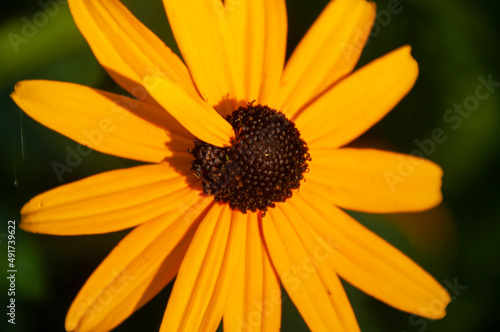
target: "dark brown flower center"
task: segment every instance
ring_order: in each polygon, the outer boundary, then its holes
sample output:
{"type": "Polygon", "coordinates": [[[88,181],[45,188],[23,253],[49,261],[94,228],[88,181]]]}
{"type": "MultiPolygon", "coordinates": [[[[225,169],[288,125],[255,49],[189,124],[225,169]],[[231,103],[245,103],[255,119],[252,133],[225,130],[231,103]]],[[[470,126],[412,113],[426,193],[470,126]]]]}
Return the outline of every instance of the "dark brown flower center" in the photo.
{"type": "Polygon", "coordinates": [[[260,210],[265,214],[269,207],[275,207],[275,202],[283,202],[288,198],[292,197],[292,190],[298,189],[304,173],[308,168],[307,161],[311,160],[306,143],[300,138],[300,134],[294,123],[288,120],[284,114],[265,106],[250,103],[245,107],[241,107],[226,118],[236,131],[235,140],[230,147],[226,148],[217,147],[195,139],[193,148],[188,151],[195,159],[192,163],[192,172],[203,181],[203,193],[215,196],[215,201],[227,203],[233,209],[238,209],[245,214],[249,210],[253,212],[260,210]]]}

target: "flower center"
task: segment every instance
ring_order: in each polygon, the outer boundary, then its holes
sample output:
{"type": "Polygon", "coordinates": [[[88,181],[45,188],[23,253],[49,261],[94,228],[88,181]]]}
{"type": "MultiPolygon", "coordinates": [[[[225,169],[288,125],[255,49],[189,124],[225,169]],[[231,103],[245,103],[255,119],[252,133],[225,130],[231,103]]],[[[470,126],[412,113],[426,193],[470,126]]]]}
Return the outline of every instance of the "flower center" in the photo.
{"type": "Polygon", "coordinates": [[[265,106],[250,103],[245,107],[241,107],[225,118],[234,128],[237,137],[229,148],[221,148],[208,144],[195,138],[194,143],[194,148],[187,151],[196,159],[192,163],[192,172],[203,181],[203,193],[215,196],[215,201],[227,203],[233,209],[238,209],[245,214],[249,210],[253,212],[260,210],[265,214],[269,207],[274,208],[276,202],[284,202],[288,198],[292,197],[292,189],[298,189],[304,173],[308,168],[307,161],[311,160],[306,143],[300,137],[299,131],[295,128],[295,124],[287,119],[284,114],[265,106]]]}

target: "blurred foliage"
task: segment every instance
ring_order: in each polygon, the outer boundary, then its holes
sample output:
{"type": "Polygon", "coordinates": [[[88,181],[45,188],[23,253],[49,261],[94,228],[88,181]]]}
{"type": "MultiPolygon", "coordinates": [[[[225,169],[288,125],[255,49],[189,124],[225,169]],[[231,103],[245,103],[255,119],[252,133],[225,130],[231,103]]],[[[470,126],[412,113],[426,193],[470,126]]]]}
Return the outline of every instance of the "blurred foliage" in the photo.
{"type": "MultiPolygon", "coordinates": [[[[480,77],[500,81],[499,55],[500,5],[497,1],[445,0],[401,0],[401,13],[384,18],[379,15],[377,33],[373,35],[360,60],[360,66],[402,45],[410,44],[420,67],[420,76],[414,89],[386,118],[361,137],[355,144],[409,153],[418,149],[444,168],[444,203],[434,210],[419,214],[378,215],[354,214],[357,219],[417,261],[441,282],[455,280],[468,287],[450,304],[447,317],[440,321],[410,320],[410,316],[384,305],[346,284],[348,293],[363,331],[499,331],[500,326],[495,307],[500,291],[496,284],[500,277],[500,250],[497,239],[500,234],[500,213],[499,176],[495,175],[500,165],[499,151],[500,139],[499,123],[500,87],[458,122],[447,121],[446,112],[475,94],[480,77]],[[446,139],[424,149],[417,142],[429,142],[436,127],[444,131],[446,139]]],[[[35,1],[7,1],[0,16],[0,77],[1,109],[0,134],[1,162],[0,221],[19,220],[19,211],[23,204],[37,194],[60,185],[51,165],[53,161],[64,162],[67,147],[75,147],[76,143],[40,125],[22,113],[9,97],[16,81],[27,79],[46,79],[74,82],[109,91],[122,92],[100,66],[74,24],[66,4],[59,5],[55,14],[29,34],[22,34],[28,22],[32,22],[42,7],[35,1]],[[14,39],[12,33],[25,39],[14,39]]],[[[17,317],[15,329],[6,325],[5,314],[0,322],[0,331],[61,331],[63,327],[66,310],[86,278],[127,231],[93,236],[64,237],[30,234],[17,229],[17,317]]],[[[328,1],[288,0],[289,30],[289,55],[328,1]]],[[[177,52],[160,0],[138,2],[123,1],[141,20],[177,52]]],[[[116,331],[158,330],[171,288],[170,284],[161,294],[119,327],[116,331]]],[[[64,184],[104,171],[137,165],[132,161],[93,152],[71,173],[64,176],[64,184]]],[[[289,299],[284,298],[282,331],[306,331],[307,327],[289,299]]],[[[7,279],[3,276],[0,280],[2,304],[6,304],[7,279]]],[[[388,1],[377,1],[379,14],[388,7],[388,1]]],[[[7,252],[5,237],[0,237],[1,255],[7,252]]],[[[0,236],[5,236],[6,226],[2,227],[0,236]]],[[[2,263],[2,276],[6,269],[2,263]]]]}

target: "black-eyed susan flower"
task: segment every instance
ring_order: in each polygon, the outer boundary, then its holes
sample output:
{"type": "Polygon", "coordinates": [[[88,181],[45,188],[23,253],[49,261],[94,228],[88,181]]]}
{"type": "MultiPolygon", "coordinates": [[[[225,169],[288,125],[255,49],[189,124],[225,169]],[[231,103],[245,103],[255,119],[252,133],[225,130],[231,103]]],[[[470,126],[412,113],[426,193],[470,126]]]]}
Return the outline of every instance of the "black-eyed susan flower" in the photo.
{"type": "Polygon", "coordinates": [[[378,213],[426,210],[440,203],[441,168],[426,160],[378,150],[343,147],[385,116],[410,90],[418,76],[418,66],[406,45],[353,72],[375,17],[375,4],[361,0],[335,0],[330,2],[285,64],[287,24],[285,0],[163,0],[167,14],[184,62],[117,1],[68,1],[75,21],[99,61],[113,79],[134,97],[126,97],[71,83],[44,81],[24,81],[17,84],[12,98],[30,117],[85,146],[107,153],[148,163],[141,166],[107,172],[56,188],[32,199],[22,208],[22,229],[33,232],[62,235],[105,233],[135,227],[116,247],[89,278],[70,307],[66,320],[67,331],[106,331],[115,327],[148,301],[177,276],[161,326],[161,331],[215,331],[222,319],[226,331],[276,331],[280,328],[282,285],[312,331],[353,331],[360,330],[338,276],[370,295],[398,309],[433,319],[442,318],[450,298],[445,289],[411,260],[351,218],[343,209],[378,213]],[[413,171],[400,174],[401,159],[412,159],[413,171]]]}

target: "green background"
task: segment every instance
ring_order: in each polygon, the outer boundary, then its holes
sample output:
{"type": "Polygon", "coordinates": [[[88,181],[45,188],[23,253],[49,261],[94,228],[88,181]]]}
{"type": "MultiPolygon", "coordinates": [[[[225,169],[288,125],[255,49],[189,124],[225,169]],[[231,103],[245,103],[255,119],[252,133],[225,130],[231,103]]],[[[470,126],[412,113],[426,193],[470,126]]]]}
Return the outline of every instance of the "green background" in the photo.
{"type": "MultiPolygon", "coordinates": [[[[498,304],[500,273],[500,197],[499,193],[500,145],[499,116],[500,86],[473,110],[451,122],[446,120],[447,110],[472,99],[482,76],[500,82],[499,60],[500,4],[493,0],[477,2],[462,0],[425,0],[401,1],[401,12],[387,16],[388,1],[379,0],[378,7],[377,29],[364,51],[360,66],[402,45],[410,44],[420,67],[420,75],[414,89],[390,114],[353,144],[407,153],[418,150],[442,166],[444,201],[439,207],[425,213],[386,215],[355,214],[356,218],[406,253],[445,285],[458,283],[462,288],[450,292],[454,300],[448,307],[448,316],[438,321],[411,319],[410,315],[391,308],[347,285],[347,290],[362,331],[499,331],[498,304]],[[446,138],[430,145],[429,141],[435,128],[441,128],[446,138]],[[427,142],[423,150],[417,142],[427,142]]],[[[13,1],[2,3],[0,31],[0,147],[1,151],[0,250],[0,331],[62,331],[66,312],[72,300],[88,276],[126,232],[88,236],[64,237],[31,234],[16,229],[16,326],[7,325],[7,220],[20,220],[19,209],[32,197],[61,184],[50,164],[55,161],[65,163],[67,147],[76,148],[76,143],[42,126],[25,115],[9,97],[16,81],[27,79],[48,79],[79,83],[114,92],[121,91],[100,66],[74,24],[65,3],[61,0],[54,14],[21,44],[14,47],[8,37],[12,32],[22,37],[25,21],[33,22],[42,8],[36,1],[13,1]]],[[[289,54],[328,1],[288,0],[289,32],[289,54]]],[[[177,51],[160,0],[124,1],[129,8],[173,49],[177,51]]],[[[118,327],[116,331],[157,331],[160,324],[171,286],[118,327]]],[[[93,151],[70,173],[63,176],[64,184],[104,171],[132,166],[135,162],[93,151]]],[[[308,331],[306,326],[289,299],[284,298],[282,331],[308,331]]]]}

